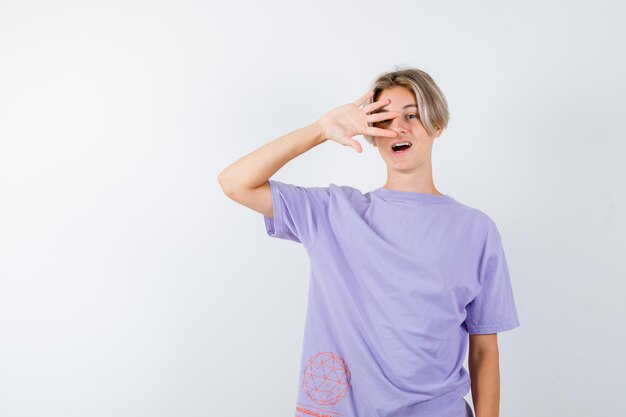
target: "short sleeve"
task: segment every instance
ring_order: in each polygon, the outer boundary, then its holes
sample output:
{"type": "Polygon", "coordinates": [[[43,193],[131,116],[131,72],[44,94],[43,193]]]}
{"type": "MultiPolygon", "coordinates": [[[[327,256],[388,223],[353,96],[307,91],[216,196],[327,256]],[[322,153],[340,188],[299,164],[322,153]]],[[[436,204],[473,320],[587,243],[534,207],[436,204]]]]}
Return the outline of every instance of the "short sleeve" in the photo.
{"type": "Polygon", "coordinates": [[[319,230],[326,222],[329,197],[329,187],[304,187],[269,179],[274,217],[264,216],[266,231],[269,236],[293,241],[308,246],[313,242],[319,230]]]}
{"type": "Polygon", "coordinates": [[[515,328],[520,325],[514,297],[508,268],[500,234],[493,220],[488,217],[486,238],[483,242],[481,256],[479,263],[478,278],[481,288],[478,294],[466,307],[466,313],[465,325],[469,334],[478,334],[497,333],[515,328]]]}

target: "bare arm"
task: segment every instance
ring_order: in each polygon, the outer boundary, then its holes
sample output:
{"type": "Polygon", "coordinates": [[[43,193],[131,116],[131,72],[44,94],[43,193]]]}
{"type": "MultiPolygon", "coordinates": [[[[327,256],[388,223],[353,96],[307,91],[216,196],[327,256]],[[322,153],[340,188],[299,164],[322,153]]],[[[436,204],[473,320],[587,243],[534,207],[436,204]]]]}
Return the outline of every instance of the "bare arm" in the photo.
{"type": "Polygon", "coordinates": [[[486,334],[470,335],[470,346],[468,360],[468,364],[470,373],[472,397],[476,417],[499,417],[500,387],[499,364],[499,353],[497,343],[497,333],[492,334],[486,334]]]}
{"type": "Polygon", "coordinates": [[[284,135],[264,145],[236,161],[221,172],[218,178],[221,186],[226,193],[231,190],[242,189],[255,189],[264,183],[289,161],[325,141],[323,127],[319,120],[313,123],[284,135]]]}
{"type": "Polygon", "coordinates": [[[332,140],[346,146],[351,146],[358,152],[362,151],[360,143],[350,137],[365,133],[372,135],[396,137],[395,131],[368,126],[368,123],[397,117],[397,112],[385,112],[368,115],[367,113],[389,103],[388,101],[376,102],[359,108],[374,92],[370,91],[356,101],[339,107],[327,113],[313,123],[282,136],[264,145],[241,158],[224,169],[218,176],[219,184],[226,195],[233,200],[269,217],[273,217],[273,210],[268,179],[283,166],[295,157],[328,140],[332,140]]]}

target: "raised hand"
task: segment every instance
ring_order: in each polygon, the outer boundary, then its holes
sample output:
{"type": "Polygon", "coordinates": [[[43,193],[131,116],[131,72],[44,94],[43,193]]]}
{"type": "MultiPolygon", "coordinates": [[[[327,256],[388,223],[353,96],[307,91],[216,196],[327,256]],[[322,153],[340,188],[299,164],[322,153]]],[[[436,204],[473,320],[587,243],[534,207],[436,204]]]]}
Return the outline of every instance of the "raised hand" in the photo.
{"type": "Polygon", "coordinates": [[[393,130],[385,129],[369,126],[368,123],[378,122],[382,120],[391,119],[398,116],[398,112],[381,112],[373,114],[367,114],[390,103],[389,99],[384,100],[371,103],[361,108],[361,107],[374,93],[373,89],[354,102],[340,106],[322,116],[319,121],[324,131],[324,139],[334,141],[343,145],[352,147],[361,154],[362,150],[361,144],[356,140],[352,139],[353,136],[360,134],[365,134],[373,136],[396,137],[397,133],[393,130]]]}

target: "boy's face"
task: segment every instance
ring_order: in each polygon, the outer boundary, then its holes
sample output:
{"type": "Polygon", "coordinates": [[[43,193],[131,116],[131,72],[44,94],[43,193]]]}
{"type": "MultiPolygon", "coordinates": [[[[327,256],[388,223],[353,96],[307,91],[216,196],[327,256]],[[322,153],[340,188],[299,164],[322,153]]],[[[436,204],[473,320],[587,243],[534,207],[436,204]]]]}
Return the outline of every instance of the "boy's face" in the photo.
{"type": "Polygon", "coordinates": [[[420,121],[417,104],[412,91],[404,87],[396,86],[382,91],[377,100],[391,99],[390,103],[377,111],[396,111],[399,115],[391,119],[376,122],[373,126],[398,131],[398,136],[394,138],[374,136],[374,143],[388,166],[400,170],[407,170],[430,160],[433,141],[441,134],[441,129],[437,131],[433,137],[429,137],[420,121]],[[411,142],[411,146],[402,152],[394,152],[391,145],[405,141],[411,142]]]}

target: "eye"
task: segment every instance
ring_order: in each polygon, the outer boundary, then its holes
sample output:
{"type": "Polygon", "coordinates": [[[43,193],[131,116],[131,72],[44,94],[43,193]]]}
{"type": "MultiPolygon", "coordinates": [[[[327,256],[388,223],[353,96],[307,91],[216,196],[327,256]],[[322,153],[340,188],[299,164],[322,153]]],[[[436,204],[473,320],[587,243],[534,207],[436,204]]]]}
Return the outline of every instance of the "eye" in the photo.
{"type": "Polygon", "coordinates": [[[416,119],[418,118],[417,114],[411,113],[407,115],[407,117],[411,116],[415,116],[415,120],[416,119]]]}
{"type": "Polygon", "coordinates": [[[376,127],[383,126],[387,125],[390,121],[391,120],[383,120],[381,121],[373,122],[373,126],[376,127]]]}

